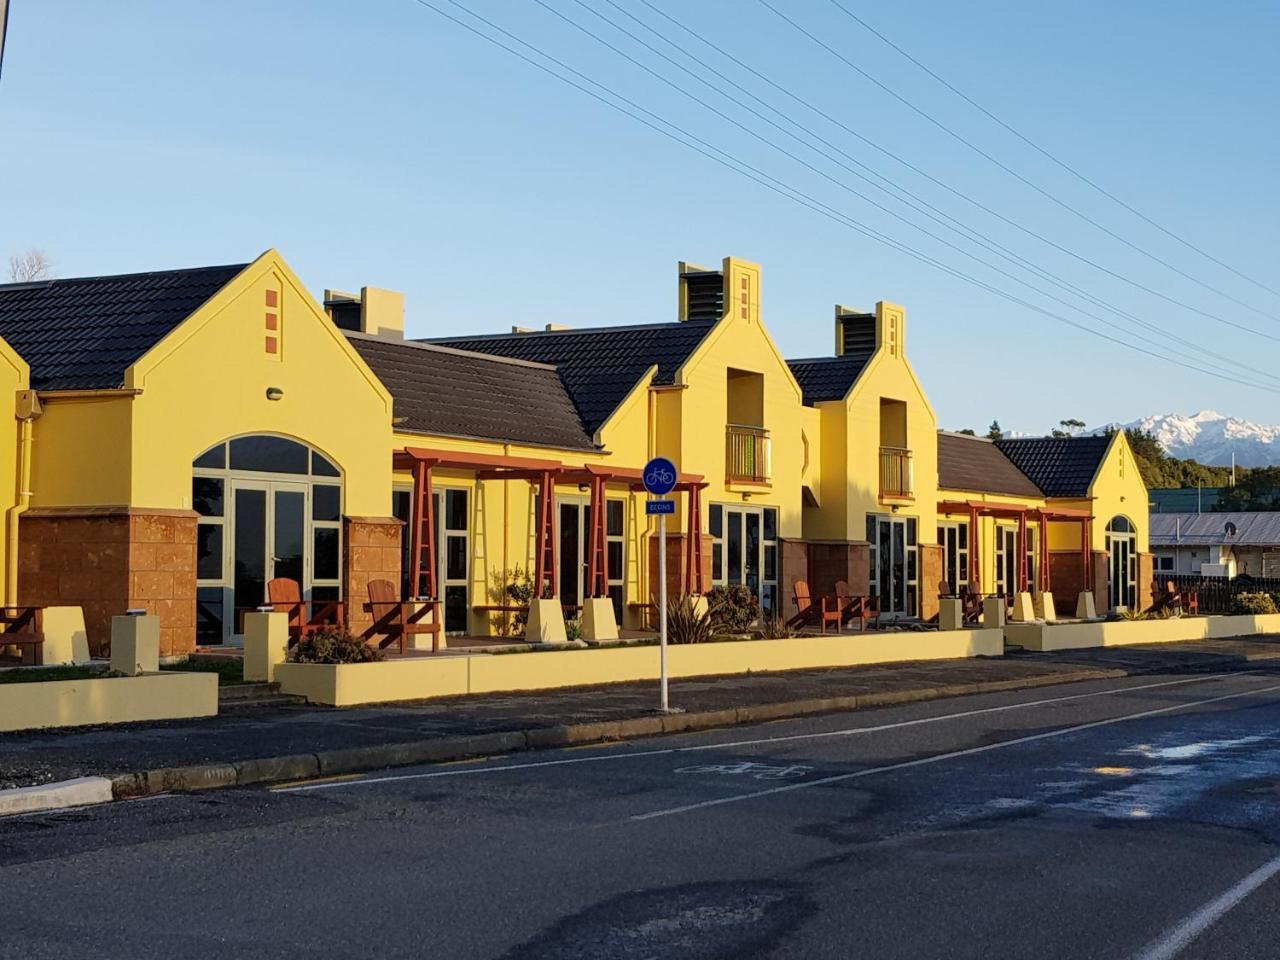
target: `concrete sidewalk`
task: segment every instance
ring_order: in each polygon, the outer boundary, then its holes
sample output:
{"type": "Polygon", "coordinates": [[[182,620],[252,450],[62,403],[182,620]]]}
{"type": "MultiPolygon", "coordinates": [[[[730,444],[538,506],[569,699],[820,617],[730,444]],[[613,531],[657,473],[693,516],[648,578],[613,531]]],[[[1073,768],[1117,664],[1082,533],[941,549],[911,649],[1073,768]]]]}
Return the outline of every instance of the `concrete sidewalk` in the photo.
{"type": "Polygon", "coordinates": [[[948,661],[676,681],[671,686],[671,703],[687,712],[669,717],[655,716],[656,684],[626,684],[523,694],[494,695],[341,710],[303,706],[242,710],[209,719],[0,735],[0,789],[59,782],[87,776],[112,777],[117,797],[180,789],[192,789],[362,771],[403,764],[760,721],[978,693],[1124,676],[1260,669],[1280,657],[1280,639],[1257,638],[948,661]]]}

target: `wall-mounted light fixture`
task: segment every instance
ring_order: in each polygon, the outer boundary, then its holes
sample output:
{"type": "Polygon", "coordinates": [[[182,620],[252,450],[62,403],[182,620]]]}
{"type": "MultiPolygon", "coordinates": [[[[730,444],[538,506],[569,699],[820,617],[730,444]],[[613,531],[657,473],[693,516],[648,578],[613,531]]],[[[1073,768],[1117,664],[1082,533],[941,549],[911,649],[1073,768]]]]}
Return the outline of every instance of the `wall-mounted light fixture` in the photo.
{"type": "Polygon", "coordinates": [[[266,399],[273,401],[277,401],[283,399],[284,395],[283,389],[278,387],[268,387],[266,391],[266,399]]]}

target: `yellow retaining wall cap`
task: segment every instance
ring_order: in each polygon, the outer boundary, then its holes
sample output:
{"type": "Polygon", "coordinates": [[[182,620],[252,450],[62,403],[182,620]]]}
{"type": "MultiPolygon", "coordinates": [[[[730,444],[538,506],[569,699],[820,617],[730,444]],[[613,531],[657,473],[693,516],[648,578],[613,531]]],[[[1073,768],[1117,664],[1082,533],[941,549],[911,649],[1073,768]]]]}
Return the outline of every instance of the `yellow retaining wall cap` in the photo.
{"type": "MultiPolygon", "coordinates": [[[[312,702],[341,706],[458,695],[559,688],[657,679],[659,664],[658,646],[634,646],[599,650],[572,650],[496,656],[482,655],[391,661],[374,664],[329,665],[288,663],[277,666],[275,675],[284,693],[304,696],[312,702]]],[[[671,677],[690,677],[1002,655],[1004,640],[1001,630],[959,630],[927,633],[887,633],[878,636],[844,635],[764,641],[740,641],[669,647],[668,665],[671,677]]]]}
{"type": "Polygon", "coordinates": [[[1221,639],[1254,635],[1280,633],[1280,614],[1172,618],[1141,621],[1117,621],[1045,624],[1041,623],[1007,624],[1003,633],[1009,642],[1030,650],[1042,651],[1197,641],[1205,639],[1221,639]]]}
{"type": "Polygon", "coordinates": [[[133,677],[53,681],[6,684],[0,700],[0,731],[190,718],[216,715],[218,706],[218,677],[211,673],[164,672],[133,677]]]}

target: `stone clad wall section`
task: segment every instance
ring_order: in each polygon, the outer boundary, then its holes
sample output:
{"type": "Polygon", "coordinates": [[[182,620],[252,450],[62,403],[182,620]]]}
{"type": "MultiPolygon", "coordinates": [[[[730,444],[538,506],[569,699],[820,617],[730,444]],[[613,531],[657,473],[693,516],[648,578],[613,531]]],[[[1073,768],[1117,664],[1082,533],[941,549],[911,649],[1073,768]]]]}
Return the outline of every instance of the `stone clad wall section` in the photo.
{"type": "Polygon", "coordinates": [[[160,655],[173,656],[190,652],[195,646],[195,563],[196,515],[188,511],[150,511],[120,508],[71,509],[31,511],[21,517],[19,551],[19,603],[26,605],[76,605],[83,609],[91,653],[97,657],[109,651],[110,619],[130,608],[146,609],[160,618],[160,655]]]}
{"type": "Polygon", "coordinates": [[[391,581],[400,590],[401,574],[401,534],[404,524],[396,518],[362,517],[345,517],[344,522],[343,580],[349,628],[353,634],[360,634],[372,624],[372,617],[362,608],[368,600],[368,585],[371,580],[384,579],[391,581]]]}

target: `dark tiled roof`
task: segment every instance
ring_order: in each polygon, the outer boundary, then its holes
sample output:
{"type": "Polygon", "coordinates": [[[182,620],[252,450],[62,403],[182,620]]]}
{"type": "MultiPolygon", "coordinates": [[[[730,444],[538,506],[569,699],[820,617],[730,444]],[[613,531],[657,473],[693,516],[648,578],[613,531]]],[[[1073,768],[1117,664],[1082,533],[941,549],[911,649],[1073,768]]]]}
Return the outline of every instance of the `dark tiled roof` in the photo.
{"type": "Polygon", "coordinates": [[[574,330],[431,339],[422,341],[474,352],[514,358],[555,365],[588,432],[594,433],[632,390],[651,365],[658,364],[655,384],[671,384],[678,369],[714,327],[714,322],[690,321],[681,323],[623,326],[574,330]]]}
{"type": "Polygon", "coordinates": [[[874,354],[862,352],[838,357],[791,360],[786,361],[802,390],[804,404],[811,406],[818,402],[843,399],[874,354]]]}
{"type": "Polygon", "coordinates": [[[1005,456],[996,444],[989,440],[961,434],[939,432],[937,452],[939,483],[940,488],[961,491],[988,492],[1037,498],[1042,495],[1040,489],[1005,456]]]}
{"type": "Polygon", "coordinates": [[[463,352],[455,349],[348,333],[353,346],[392,394],[398,429],[440,436],[467,437],[557,448],[595,449],[554,367],[463,352]]]}
{"type": "Polygon", "coordinates": [[[1062,438],[1023,438],[999,440],[995,442],[999,449],[1049,497],[1082,497],[1086,495],[1112,439],[1106,435],[1062,438]]]}
{"type": "Polygon", "coordinates": [[[31,367],[31,387],[44,390],[113,388],[122,386],[126,369],[241,271],[246,264],[112,276],[51,280],[0,286],[0,334],[31,367]]]}

